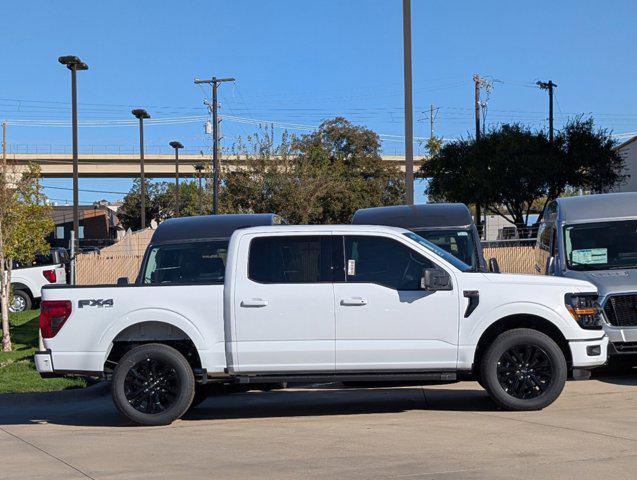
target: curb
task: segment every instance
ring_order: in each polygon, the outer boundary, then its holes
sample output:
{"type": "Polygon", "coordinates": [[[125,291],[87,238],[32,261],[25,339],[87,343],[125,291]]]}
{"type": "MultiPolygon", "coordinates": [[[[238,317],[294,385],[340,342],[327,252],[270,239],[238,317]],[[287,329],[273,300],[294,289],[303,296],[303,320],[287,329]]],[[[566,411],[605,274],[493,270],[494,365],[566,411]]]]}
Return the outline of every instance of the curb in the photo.
{"type": "Polygon", "coordinates": [[[8,393],[4,394],[0,394],[0,407],[4,408],[9,407],[19,407],[37,404],[42,405],[44,401],[48,404],[55,403],[64,403],[85,400],[96,399],[108,395],[110,391],[110,382],[102,381],[94,385],[84,388],[73,389],[51,392],[8,393]]]}

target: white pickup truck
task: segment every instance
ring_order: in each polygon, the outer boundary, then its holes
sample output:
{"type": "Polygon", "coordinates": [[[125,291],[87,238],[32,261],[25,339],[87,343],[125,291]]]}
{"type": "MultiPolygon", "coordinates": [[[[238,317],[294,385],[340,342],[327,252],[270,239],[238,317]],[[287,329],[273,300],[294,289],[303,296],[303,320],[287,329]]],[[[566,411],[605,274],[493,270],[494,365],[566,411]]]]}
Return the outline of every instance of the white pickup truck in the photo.
{"type": "MultiPolygon", "coordinates": [[[[135,286],[44,287],[40,322],[46,350],[36,354],[36,365],[41,375],[72,374],[100,375],[112,379],[112,395],[117,408],[133,422],[148,425],[167,424],[184,415],[197,395],[211,384],[242,385],[339,381],[444,382],[475,377],[500,407],[515,410],[542,409],[561,394],[570,368],[577,374],[606,363],[608,341],[599,318],[596,288],[588,282],[569,279],[476,272],[448,253],[410,231],[391,227],[355,225],[325,226],[268,226],[235,230],[229,242],[217,239],[167,242],[149,246],[143,270],[135,286]]],[[[165,223],[189,231],[197,220],[176,219],[165,223]]]]}

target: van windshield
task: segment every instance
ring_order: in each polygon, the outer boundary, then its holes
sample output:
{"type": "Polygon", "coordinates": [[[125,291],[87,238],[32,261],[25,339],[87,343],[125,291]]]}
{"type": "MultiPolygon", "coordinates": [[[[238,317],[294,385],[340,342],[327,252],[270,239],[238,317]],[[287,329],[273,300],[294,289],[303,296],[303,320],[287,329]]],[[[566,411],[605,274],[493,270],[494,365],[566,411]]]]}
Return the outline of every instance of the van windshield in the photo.
{"type": "Polygon", "coordinates": [[[622,220],[571,225],[566,225],[564,235],[567,265],[569,269],[582,271],[595,270],[637,268],[637,220],[622,220]]]}
{"type": "Polygon", "coordinates": [[[428,250],[437,255],[461,271],[466,272],[473,270],[472,267],[463,262],[442,248],[427,240],[418,234],[409,231],[408,233],[404,233],[404,235],[420,244],[428,250]]]}
{"type": "Polygon", "coordinates": [[[472,231],[464,229],[424,230],[414,230],[418,235],[448,252],[460,260],[474,269],[478,268],[478,259],[473,237],[472,231]]]}
{"type": "Polygon", "coordinates": [[[223,284],[224,280],[228,241],[206,241],[183,243],[152,245],[149,250],[141,283],[150,284],[223,284]]]}

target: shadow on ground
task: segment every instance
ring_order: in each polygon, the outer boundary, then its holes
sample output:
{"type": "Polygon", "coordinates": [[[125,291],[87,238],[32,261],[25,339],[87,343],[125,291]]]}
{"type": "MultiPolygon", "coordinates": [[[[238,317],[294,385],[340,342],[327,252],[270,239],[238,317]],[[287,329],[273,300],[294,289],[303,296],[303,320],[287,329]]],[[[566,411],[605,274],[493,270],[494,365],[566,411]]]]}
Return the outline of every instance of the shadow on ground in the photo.
{"type": "MultiPolygon", "coordinates": [[[[302,389],[292,389],[264,392],[258,391],[217,396],[212,396],[184,416],[183,421],[239,419],[259,419],[266,418],[394,413],[416,410],[429,411],[454,411],[477,412],[496,411],[496,407],[484,391],[474,383],[466,383],[468,388],[423,387],[419,386],[379,388],[335,388],[334,384],[302,389]]],[[[109,394],[98,398],[56,404],[38,403],[11,406],[0,411],[0,425],[10,425],[44,423],[75,426],[122,427],[131,425],[116,411],[109,394]]],[[[618,385],[637,386],[637,371],[631,368],[627,370],[611,368],[594,373],[593,379],[601,382],[618,385]]]]}
{"type": "MultiPolygon", "coordinates": [[[[313,388],[301,390],[292,389],[267,392],[250,392],[211,397],[185,415],[183,420],[244,419],[306,416],[349,415],[400,412],[416,410],[492,411],[497,409],[483,390],[444,389],[430,389],[418,387],[401,388],[377,388],[331,389],[313,388]]],[[[0,411],[0,425],[47,423],[62,425],[107,427],[126,426],[128,422],[115,410],[109,395],[96,399],[67,403],[18,406],[0,411]]]]}

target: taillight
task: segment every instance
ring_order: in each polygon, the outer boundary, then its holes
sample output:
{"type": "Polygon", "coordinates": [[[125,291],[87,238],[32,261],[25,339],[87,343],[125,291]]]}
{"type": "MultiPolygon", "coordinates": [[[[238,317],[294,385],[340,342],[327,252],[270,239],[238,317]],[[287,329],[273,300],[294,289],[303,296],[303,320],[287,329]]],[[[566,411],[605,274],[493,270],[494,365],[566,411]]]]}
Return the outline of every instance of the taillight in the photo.
{"type": "Polygon", "coordinates": [[[49,283],[56,283],[57,278],[56,271],[54,270],[44,270],[42,273],[49,283]]]}
{"type": "Polygon", "coordinates": [[[41,301],[40,328],[43,338],[53,338],[60,330],[72,312],[72,305],[70,301],[66,300],[60,300],[46,301],[41,301]]]}

